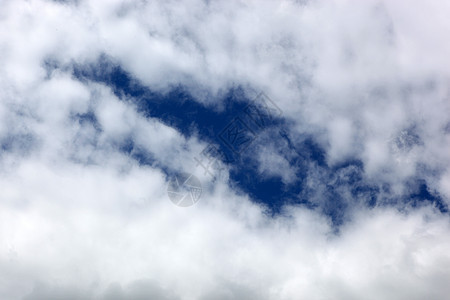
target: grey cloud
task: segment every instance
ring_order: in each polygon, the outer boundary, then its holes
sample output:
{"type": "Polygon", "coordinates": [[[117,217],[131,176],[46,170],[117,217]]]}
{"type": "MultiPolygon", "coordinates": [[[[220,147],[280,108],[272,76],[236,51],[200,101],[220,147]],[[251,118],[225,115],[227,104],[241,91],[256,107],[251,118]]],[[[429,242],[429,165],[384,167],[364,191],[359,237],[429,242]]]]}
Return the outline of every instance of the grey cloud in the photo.
{"type": "MultiPolygon", "coordinates": [[[[354,173],[370,182],[391,184],[390,196],[401,196],[415,190],[408,185],[421,178],[448,203],[450,198],[449,73],[448,3],[444,1],[429,3],[418,1],[308,1],[185,1],[182,6],[178,1],[80,1],[75,5],[35,0],[27,1],[3,1],[0,13],[0,192],[0,262],[0,294],[13,299],[167,299],[331,299],[403,299],[446,298],[449,293],[449,218],[427,205],[416,209],[376,207],[365,209],[344,197],[343,202],[356,207],[353,216],[337,234],[320,212],[300,207],[285,207],[282,215],[271,219],[262,208],[223,181],[204,188],[205,194],[193,210],[177,210],[165,195],[166,178],[160,170],[140,165],[119,151],[117,145],[129,138],[161,163],[174,169],[189,170],[195,165],[191,158],[206,146],[195,137],[186,140],[172,128],[140,115],[134,107],[114,94],[109,87],[72,77],[70,66],[94,64],[103,54],[111,57],[136,79],[155,90],[164,91],[173,84],[185,84],[200,102],[220,107],[212,98],[236,83],[266,92],[281,107],[298,144],[311,135],[326,150],[326,164],[332,167],[351,157],[361,160],[365,168],[351,166],[331,175],[313,166],[308,167],[305,196],[314,203],[323,203],[327,183],[339,181],[351,186],[354,173]],[[79,122],[74,115],[94,114],[97,124],[79,122]],[[146,280],[138,278],[157,278],[158,282],[146,280]]],[[[280,157],[275,145],[260,156],[262,174],[275,165],[287,168],[268,174],[288,179],[293,172],[280,157]]],[[[361,191],[360,201],[370,198],[370,191],[361,191]]]]}
{"type": "Polygon", "coordinates": [[[179,300],[180,298],[176,296],[169,290],[164,289],[159,286],[156,282],[149,280],[138,280],[127,285],[126,288],[122,288],[120,284],[111,284],[107,289],[105,293],[101,298],[103,300],[145,300],[149,299],[162,300],[179,300]]]}

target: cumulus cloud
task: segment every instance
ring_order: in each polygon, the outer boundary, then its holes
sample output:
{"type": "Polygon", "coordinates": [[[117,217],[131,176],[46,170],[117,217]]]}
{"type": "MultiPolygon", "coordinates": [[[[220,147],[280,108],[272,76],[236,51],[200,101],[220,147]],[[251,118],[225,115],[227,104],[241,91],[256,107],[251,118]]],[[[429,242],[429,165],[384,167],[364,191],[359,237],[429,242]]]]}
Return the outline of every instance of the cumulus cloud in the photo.
{"type": "Polygon", "coordinates": [[[398,200],[421,191],[413,182],[425,182],[428,195],[437,195],[445,203],[450,204],[450,161],[449,40],[450,23],[445,13],[450,7],[444,0],[426,4],[419,1],[197,1],[56,1],[34,0],[26,1],[3,1],[0,13],[0,247],[0,299],[346,299],[445,299],[449,293],[450,246],[448,214],[430,205],[398,200]],[[110,85],[76,75],[74,69],[99,74],[110,72],[117,65],[138,84],[163,94],[178,86],[184,86],[197,102],[209,109],[222,109],[221,96],[231,87],[240,86],[251,99],[257,90],[263,90],[279,105],[288,130],[280,143],[272,141],[273,131],[262,132],[254,144],[255,168],[262,177],[278,177],[287,185],[304,184],[299,196],[311,206],[287,205],[275,216],[228,180],[229,166],[223,165],[226,175],[213,180],[196,166],[194,158],[207,144],[197,132],[188,137],[156,117],[146,116],[140,111],[133,96],[119,93],[110,85]],[[188,210],[174,206],[166,197],[167,176],[176,171],[194,172],[203,182],[202,200],[188,210]],[[324,150],[324,166],[301,152],[303,162],[292,164],[291,146],[303,147],[310,137],[324,150]],[[324,212],[342,213],[341,206],[350,212],[338,228],[324,212]],[[100,63],[105,56],[112,61],[111,65],[100,63]],[[350,159],[358,162],[341,168],[350,159]]]}

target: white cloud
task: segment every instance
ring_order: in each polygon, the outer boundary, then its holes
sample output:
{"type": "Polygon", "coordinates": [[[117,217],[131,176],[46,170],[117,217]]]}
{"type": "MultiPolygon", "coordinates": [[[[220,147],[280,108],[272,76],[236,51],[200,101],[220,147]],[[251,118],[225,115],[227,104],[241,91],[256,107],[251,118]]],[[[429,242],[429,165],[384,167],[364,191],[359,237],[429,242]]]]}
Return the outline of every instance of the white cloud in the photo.
{"type": "MultiPolygon", "coordinates": [[[[292,299],[297,297],[378,299],[382,297],[396,299],[423,298],[432,294],[441,299],[449,292],[447,287],[450,243],[448,219],[428,209],[401,214],[392,209],[379,209],[357,213],[353,222],[343,227],[339,235],[332,234],[325,218],[309,210],[297,208],[286,208],[287,215],[271,219],[263,215],[259,208],[246,199],[232,194],[222,185],[216,186],[212,193],[206,191],[200,202],[190,210],[174,206],[167,198],[164,191],[165,181],[159,172],[134,166],[125,174],[120,174],[112,167],[60,166],[56,168],[30,162],[25,162],[1,187],[9,201],[2,201],[2,280],[8,288],[20,283],[20,288],[1,290],[5,298],[16,299],[28,294],[39,293],[39,280],[52,294],[64,293],[59,290],[68,287],[71,295],[87,293],[86,298],[96,299],[111,289],[110,284],[117,282],[124,286],[136,280],[154,280],[157,285],[182,299],[194,299],[214,295],[223,295],[224,299],[237,299],[241,293],[269,299],[292,299]],[[138,201],[144,196],[145,202],[138,201]]],[[[154,284],[144,284],[151,295],[154,284]]]]}
{"type": "MultiPolygon", "coordinates": [[[[187,1],[182,4],[174,1],[81,1],[70,3],[33,0],[29,1],[3,1],[0,13],[0,266],[0,299],[127,299],[289,299],[306,298],[319,299],[445,299],[449,292],[450,246],[448,217],[426,207],[400,214],[395,208],[376,207],[369,211],[351,200],[348,190],[343,193],[345,203],[355,205],[354,213],[336,235],[321,212],[298,207],[288,207],[275,219],[266,215],[264,209],[227,185],[226,177],[211,184],[192,159],[206,146],[195,136],[189,139],[155,119],[142,117],[128,99],[120,99],[106,86],[88,81],[81,82],[70,74],[72,64],[95,63],[101,55],[109,56],[134,77],[154,90],[165,91],[173,84],[183,84],[203,103],[215,104],[216,94],[235,84],[263,90],[283,109],[283,116],[294,123],[293,136],[313,135],[325,150],[330,166],[351,157],[362,160],[366,177],[377,184],[392,183],[394,196],[404,193],[407,179],[419,177],[450,204],[449,67],[448,5],[444,0],[425,4],[418,1],[311,1],[303,4],[290,1],[187,1]],[[189,210],[173,206],[165,194],[166,178],[160,167],[195,172],[205,185],[201,201],[189,210]],[[140,165],[129,155],[118,149],[129,141],[157,162],[157,167],[140,165]],[[81,120],[79,116],[91,114],[96,120],[81,120]],[[58,66],[53,71],[45,63],[58,66]]],[[[260,171],[290,182],[296,173],[274,145],[259,153],[260,171]]],[[[313,166],[308,169],[307,186],[315,191],[311,203],[321,203],[326,189],[325,174],[313,166]]]]}

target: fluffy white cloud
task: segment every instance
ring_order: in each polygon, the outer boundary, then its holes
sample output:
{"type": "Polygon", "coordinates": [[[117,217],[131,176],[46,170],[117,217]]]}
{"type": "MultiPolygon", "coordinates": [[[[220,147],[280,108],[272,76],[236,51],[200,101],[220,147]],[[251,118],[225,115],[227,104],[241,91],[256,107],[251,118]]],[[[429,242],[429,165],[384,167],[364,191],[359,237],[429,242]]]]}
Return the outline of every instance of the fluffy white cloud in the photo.
{"type": "MultiPolygon", "coordinates": [[[[127,1],[2,1],[0,18],[0,299],[244,299],[445,299],[449,293],[450,245],[448,217],[428,207],[400,212],[394,208],[376,207],[370,210],[348,198],[345,202],[354,206],[352,217],[337,232],[319,211],[287,206],[279,217],[270,217],[262,208],[228,185],[225,176],[214,183],[196,167],[193,158],[206,146],[195,136],[188,139],[156,119],[143,117],[125,96],[120,100],[108,86],[75,78],[71,72],[74,65],[95,64],[101,55],[109,56],[137,80],[155,90],[164,92],[174,84],[183,84],[201,103],[218,106],[214,99],[235,84],[264,91],[282,108],[284,117],[294,124],[291,133],[300,140],[312,134],[326,151],[326,162],[332,166],[349,158],[362,159],[366,179],[379,184],[389,182],[393,187],[392,195],[403,195],[408,178],[423,178],[431,188],[450,204],[449,72],[450,26],[446,12],[450,5],[444,1],[425,3],[418,1],[234,1],[127,1]],[[202,200],[189,210],[176,207],[167,198],[164,168],[195,172],[204,184],[202,200]],[[144,151],[155,163],[141,166],[128,154],[119,149],[132,141],[135,150],[144,151]]],[[[296,171],[276,145],[268,144],[257,158],[262,176],[278,176],[290,184],[296,171]]],[[[305,180],[308,188],[315,191],[310,202],[321,203],[327,186],[321,169],[310,167],[305,180]]],[[[336,181],[347,174],[336,174],[336,181]]]]}
{"type": "Polygon", "coordinates": [[[118,173],[114,167],[102,166],[85,167],[72,165],[54,167],[26,161],[1,186],[3,194],[1,215],[2,225],[2,298],[17,299],[27,295],[31,299],[57,299],[59,294],[76,299],[99,299],[115,293],[118,299],[129,299],[125,295],[162,293],[159,299],[200,299],[204,298],[235,299],[245,296],[250,299],[294,299],[298,297],[325,299],[331,298],[398,299],[422,299],[431,295],[439,299],[445,299],[448,288],[450,258],[448,252],[450,245],[448,218],[428,209],[401,214],[393,209],[378,209],[357,213],[353,222],[345,225],[337,236],[328,225],[326,218],[306,209],[287,208],[284,215],[274,219],[266,217],[259,207],[229,191],[227,187],[219,183],[210,191],[206,188],[201,201],[192,209],[185,209],[174,206],[165,195],[165,180],[159,172],[135,165],[125,173],[118,173]]]}

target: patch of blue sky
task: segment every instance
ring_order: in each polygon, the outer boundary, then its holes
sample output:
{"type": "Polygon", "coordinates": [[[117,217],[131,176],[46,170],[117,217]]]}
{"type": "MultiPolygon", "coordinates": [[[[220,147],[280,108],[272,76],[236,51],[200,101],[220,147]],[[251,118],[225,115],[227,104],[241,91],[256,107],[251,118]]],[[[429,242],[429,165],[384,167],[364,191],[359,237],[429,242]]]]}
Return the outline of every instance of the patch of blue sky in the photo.
{"type": "MultiPolygon", "coordinates": [[[[148,118],[155,118],[167,125],[174,128],[186,137],[197,136],[202,140],[215,145],[228,159],[224,161],[230,168],[229,178],[231,186],[248,194],[252,200],[267,206],[269,213],[273,215],[280,213],[285,205],[302,205],[319,210],[330,218],[333,224],[337,226],[345,222],[348,210],[357,205],[372,207],[383,205],[395,205],[400,208],[415,207],[431,202],[442,212],[448,212],[448,208],[439,196],[430,192],[424,180],[420,178],[413,179],[411,191],[402,197],[393,196],[389,191],[389,182],[369,182],[364,177],[364,165],[359,159],[350,159],[336,166],[329,167],[326,162],[326,153],[315,140],[313,136],[297,137],[291,133],[289,122],[281,116],[273,119],[271,123],[263,127],[249,125],[254,139],[244,151],[238,153],[220,139],[220,135],[235,118],[245,115],[246,109],[253,99],[249,99],[241,87],[237,86],[227,91],[220,100],[222,107],[208,106],[195,100],[183,86],[174,86],[165,93],[158,92],[140,83],[107,57],[103,56],[93,65],[73,65],[73,74],[78,80],[100,82],[110,87],[117,96],[125,101],[133,101],[140,113],[148,118]],[[271,173],[265,174],[259,169],[258,150],[273,145],[280,156],[288,161],[294,177],[287,182],[281,176],[271,173]],[[320,174],[318,186],[310,187],[305,183],[313,167],[315,174],[320,174]],[[269,132],[269,140],[263,133],[269,132]]],[[[141,163],[159,168],[168,174],[174,172],[158,162],[146,151],[137,147],[131,137],[117,147],[141,163]]],[[[94,115],[80,116],[80,121],[96,123],[94,115]]]]}

